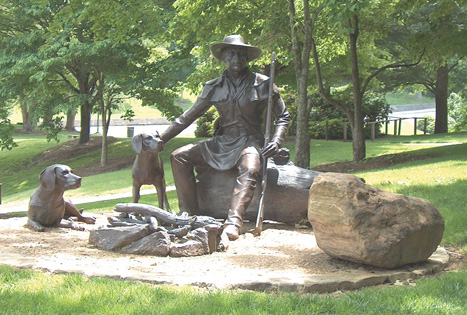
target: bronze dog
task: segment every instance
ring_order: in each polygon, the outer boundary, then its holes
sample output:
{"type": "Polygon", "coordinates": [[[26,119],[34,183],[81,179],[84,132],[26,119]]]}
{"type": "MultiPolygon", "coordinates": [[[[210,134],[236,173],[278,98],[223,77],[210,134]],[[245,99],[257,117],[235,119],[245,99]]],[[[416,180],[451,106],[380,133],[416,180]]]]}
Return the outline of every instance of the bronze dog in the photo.
{"type": "Polygon", "coordinates": [[[63,195],[65,190],[75,189],[81,186],[81,177],[72,173],[69,166],[58,164],[54,164],[43,170],[39,176],[40,185],[33,193],[30,198],[28,213],[28,221],[27,226],[38,232],[45,231],[44,226],[51,226],[66,227],[78,230],[84,230],[84,228],[77,225],[70,217],[76,217],[81,221],[91,224],[95,223],[96,219],[92,217],[84,217],[71,201],[65,201],[63,195]]]}
{"type": "Polygon", "coordinates": [[[140,189],[142,185],[154,185],[156,189],[160,208],[164,209],[164,205],[169,212],[171,210],[167,199],[166,186],[164,175],[163,163],[161,158],[158,153],[164,149],[164,145],[160,138],[157,131],[155,135],[144,133],[138,134],[133,137],[131,142],[133,149],[137,155],[132,168],[133,188],[133,202],[136,203],[140,200],[140,189]]]}

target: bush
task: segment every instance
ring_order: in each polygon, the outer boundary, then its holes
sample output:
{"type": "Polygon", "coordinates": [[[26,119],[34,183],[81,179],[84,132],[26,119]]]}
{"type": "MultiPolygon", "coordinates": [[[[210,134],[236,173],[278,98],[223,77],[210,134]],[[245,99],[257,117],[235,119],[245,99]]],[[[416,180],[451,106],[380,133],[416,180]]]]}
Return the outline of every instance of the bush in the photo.
{"type": "MultiPolygon", "coordinates": [[[[312,96],[311,99],[313,106],[313,110],[310,116],[310,126],[309,128],[310,136],[315,139],[325,139],[326,133],[326,120],[328,125],[328,139],[332,140],[344,138],[343,131],[343,124],[348,121],[346,116],[331,105],[324,102],[320,96],[312,96]]],[[[377,120],[385,119],[389,113],[389,106],[381,94],[368,93],[365,97],[363,107],[364,115],[368,118],[368,122],[373,122],[377,120]]],[[[348,103],[347,106],[354,106],[349,103],[352,98],[350,94],[345,90],[335,97],[340,99],[342,104],[348,103]]],[[[365,136],[367,139],[371,138],[371,125],[368,124],[364,126],[365,132],[365,136]]],[[[377,124],[375,131],[375,137],[378,137],[382,135],[380,130],[381,124],[377,124]]],[[[350,129],[350,125],[347,124],[348,128],[347,133],[347,138],[352,140],[352,135],[350,129]]]]}
{"type": "Polygon", "coordinates": [[[458,132],[467,131],[467,103],[459,94],[455,93],[451,93],[448,99],[449,121],[449,131],[454,132],[458,132]]]}
{"type": "MultiPolygon", "coordinates": [[[[309,131],[311,138],[316,139],[326,139],[326,123],[327,121],[328,139],[330,140],[343,139],[343,124],[348,120],[341,118],[334,118],[329,120],[321,121],[310,121],[309,131]]],[[[348,132],[348,136],[350,137],[350,132],[348,132]]]]}
{"type": "Polygon", "coordinates": [[[46,131],[47,133],[46,137],[48,142],[52,140],[54,140],[58,142],[60,141],[58,138],[59,133],[63,130],[63,116],[57,116],[49,120],[44,120],[42,124],[41,124],[39,128],[46,131]]]}
{"type": "Polygon", "coordinates": [[[417,130],[424,132],[425,124],[425,118],[426,120],[426,133],[429,134],[433,134],[435,129],[435,119],[430,116],[424,116],[424,119],[421,119],[417,120],[417,130]]]}
{"type": "Polygon", "coordinates": [[[197,120],[197,128],[195,132],[195,136],[198,137],[211,137],[214,135],[215,129],[215,123],[219,116],[217,110],[213,105],[204,115],[197,120]]]}

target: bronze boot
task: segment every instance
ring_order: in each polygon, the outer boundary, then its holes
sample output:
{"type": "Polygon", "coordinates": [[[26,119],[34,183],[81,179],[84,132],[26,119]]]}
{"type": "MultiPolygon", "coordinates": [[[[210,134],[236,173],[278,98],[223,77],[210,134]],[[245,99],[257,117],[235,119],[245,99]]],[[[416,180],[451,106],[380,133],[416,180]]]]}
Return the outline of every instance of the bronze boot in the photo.
{"type": "Polygon", "coordinates": [[[231,204],[231,208],[228,213],[228,216],[225,222],[224,226],[224,230],[230,240],[234,240],[238,239],[240,234],[243,223],[244,216],[249,205],[253,197],[256,187],[257,180],[255,174],[253,173],[244,172],[237,177],[236,185],[235,186],[231,204]]]}

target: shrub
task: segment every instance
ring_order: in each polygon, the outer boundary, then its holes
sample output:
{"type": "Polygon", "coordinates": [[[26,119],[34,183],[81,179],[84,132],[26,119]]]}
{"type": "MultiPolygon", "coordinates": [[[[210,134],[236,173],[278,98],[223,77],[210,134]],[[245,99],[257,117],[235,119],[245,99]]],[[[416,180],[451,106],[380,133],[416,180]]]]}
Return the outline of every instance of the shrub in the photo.
{"type": "Polygon", "coordinates": [[[429,116],[424,116],[424,119],[421,119],[417,120],[417,130],[422,131],[423,133],[425,126],[425,118],[426,120],[426,133],[429,134],[433,134],[435,129],[435,120],[433,117],[429,116]]]}
{"type": "Polygon", "coordinates": [[[214,135],[215,129],[215,123],[218,117],[218,113],[216,108],[213,105],[204,115],[197,120],[197,128],[195,132],[195,136],[198,137],[211,137],[214,135]]]}
{"type": "Polygon", "coordinates": [[[459,132],[467,130],[467,103],[459,94],[455,93],[451,93],[448,99],[449,121],[449,131],[454,132],[459,132]]]}
{"type": "MultiPolygon", "coordinates": [[[[309,131],[311,138],[316,139],[325,139],[326,135],[326,123],[327,121],[328,139],[332,140],[337,139],[343,139],[343,125],[347,120],[343,118],[335,118],[322,121],[310,121],[309,131]]],[[[350,132],[348,132],[348,136],[350,137],[350,132]]]]}
{"type": "MultiPolygon", "coordinates": [[[[312,96],[311,99],[313,106],[313,110],[310,116],[310,124],[309,131],[312,138],[319,139],[325,139],[326,131],[326,120],[328,127],[328,139],[343,139],[343,126],[344,122],[348,122],[348,120],[344,113],[340,112],[331,105],[324,102],[320,96],[312,96]]],[[[367,93],[364,100],[363,108],[364,114],[367,118],[369,123],[386,118],[389,113],[389,106],[382,94],[367,93]]],[[[354,106],[350,103],[351,95],[345,90],[340,92],[336,97],[340,99],[343,104],[347,103],[346,106],[354,106]]],[[[371,136],[371,125],[367,124],[365,127],[365,135],[368,140],[371,136]]],[[[375,136],[378,137],[382,135],[380,128],[381,124],[378,124],[375,129],[375,136]]],[[[348,123],[347,138],[352,140],[352,137],[349,124],[348,123]]]]}

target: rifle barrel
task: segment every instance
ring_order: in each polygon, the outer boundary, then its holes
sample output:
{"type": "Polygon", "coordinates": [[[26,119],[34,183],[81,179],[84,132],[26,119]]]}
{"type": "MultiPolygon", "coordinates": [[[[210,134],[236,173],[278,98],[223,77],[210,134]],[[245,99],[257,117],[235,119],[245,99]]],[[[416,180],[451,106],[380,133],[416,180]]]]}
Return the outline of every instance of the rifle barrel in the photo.
{"type": "MultiPolygon", "coordinates": [[[[271,58],[270,73],[269,91],[268,98],[266,118],[265,135],[264,147],[268,146],[270,139],[270,132],[272,116],[272,110],[273,94],[274,90],[273,87],[275,67],[275,52],[272,52],[271,58]]],[[[261,234],[262,230],[264,211],[264,195],[266,190],[267,182],[267,168],[268,158],[264,158],[263,164],[263,168],[261,185],[262,189],[260,197],[258,212],[255,229],[256,234],[259,235],[261,234]]]]}

